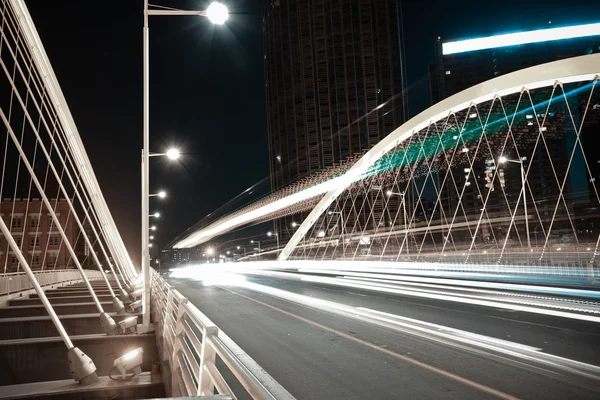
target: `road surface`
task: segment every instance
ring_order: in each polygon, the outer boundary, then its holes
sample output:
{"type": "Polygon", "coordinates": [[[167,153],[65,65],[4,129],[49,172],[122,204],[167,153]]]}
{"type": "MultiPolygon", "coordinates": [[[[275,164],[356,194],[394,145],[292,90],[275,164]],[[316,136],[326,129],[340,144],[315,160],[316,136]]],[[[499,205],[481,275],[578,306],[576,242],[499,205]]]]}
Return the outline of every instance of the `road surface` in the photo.
{"type": "Polygon", "coordinates": [[[600,399],[600,349],[600,324],[594,320],[596,305],[576,298],[568,301],[557,297],[468,288],[456,289],[446,285],[403,282],[382,285],[383,290],[351,281],[347,283],[342,279],[266,273],[226,275],[217,279],[168,279],[172,284],[298,399],[441,399],[523,398],[548,399],[600,399]],[[541,313],[530,310],[543,302],[553,307],[540,307],[541,313]]]}

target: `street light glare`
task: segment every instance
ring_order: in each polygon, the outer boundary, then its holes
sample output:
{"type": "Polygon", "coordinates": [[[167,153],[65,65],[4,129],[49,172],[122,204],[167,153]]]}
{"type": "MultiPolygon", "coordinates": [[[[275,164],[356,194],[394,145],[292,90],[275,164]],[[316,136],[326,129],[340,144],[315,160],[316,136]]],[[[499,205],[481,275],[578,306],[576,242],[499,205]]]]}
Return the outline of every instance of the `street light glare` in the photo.
{"type": "Polygon", "coordinates": [[[499,159],[499,163],[503,163],[507,162],[507,158],[505,156],[501,156],[499,159]]]}
{"type": "Polygon", "coordinates": [[[274,234],[270,231],[268,233],[267,231],[267,236],[270,237],[274,234]]]}
{"type": "Polygon", "coordinates": [[[150,229],[154,231],[157,229],[156,226],[152,226],[150,229]]]}
{"type": "Polygon", "coordinates": [[[167,194],[166,193],[165,191],[161,191],[158,193],[158,197],[161,198],[165,198],[167,194]]]}
{"type": "Polygon", "coordinates": [[[207,254],[212,255],[214,253],[214,249],[212,248],[208,248],[206,252],[207,254]]]}
{"type": "Polygon", "coordinates": [[[217,2],[212,2],[206,11],[206,16],[213,24],[220,25],[224,24],[227,19],[229,15],[227,7],[221,3],[217,2]]]}
{"type": "Polygon", "coordinates": [[[157,212],[152,215],[156,218],[159,218],[160,217],[160,213],[158,212],[157,212]]]}
{"type": "Polygon", "coordinates": [[[173,149],[169,149],[166,154],[169,159],[173,160],[177,160],[180,156],[180,151],[177,149],[171,148],[173,149]]]}
{"type": "Polygon", "coordinates": [[[394,193],[390,190],[388,190],[387,189],[386,194],[388,197],[392,195],[394,193]]]}

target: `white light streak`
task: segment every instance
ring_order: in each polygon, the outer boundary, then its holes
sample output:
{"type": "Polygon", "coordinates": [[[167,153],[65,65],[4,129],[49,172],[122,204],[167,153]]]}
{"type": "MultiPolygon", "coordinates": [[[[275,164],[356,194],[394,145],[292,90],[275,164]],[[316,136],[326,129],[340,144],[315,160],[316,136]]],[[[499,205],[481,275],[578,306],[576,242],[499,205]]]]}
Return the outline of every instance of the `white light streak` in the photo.
{"type": "Polygon", "coordinates": [[[586,37],[600,35],[600,23],[537,30],[498,35],[487,37],[483,37],[452,42],[442,43],[442,49],[443,55],[447,55],[479,50],[533,43],[586,37]]]}

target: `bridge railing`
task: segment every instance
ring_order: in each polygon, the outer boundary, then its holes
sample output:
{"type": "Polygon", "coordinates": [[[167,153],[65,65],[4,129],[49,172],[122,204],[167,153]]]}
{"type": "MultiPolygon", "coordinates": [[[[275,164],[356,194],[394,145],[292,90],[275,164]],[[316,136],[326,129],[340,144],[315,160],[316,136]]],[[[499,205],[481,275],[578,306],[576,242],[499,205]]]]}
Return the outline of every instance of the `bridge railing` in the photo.
{"type": "Polygon", "coordinates": [[[282,387],[247,354],[238,346],[205,315],[154,271],[152,271],[152,298],[151,307],[156,330],[157,343],[163,362],[167,361],[170,368],[171,378],[170,382],[165,382],[166,387],[170,386],[171,396],[194,396],[211,395],[216,393],[230,396],[234,398],[249,396],[254,399],[294,399],[291,395],[282,387]]]}
{"type": "MultiPolygon", "coordinates": [[[[0,297],[33,289],[31,282],[25,272],[19,272],[17,273],[9,273],[0,275],[0,297]]],[[[76,269],[70,269],[66,270],[54,270],[33,272],[37,280],[41,287],[52,285],[73,282],[81,280],[81,273],[76,269]]],[[[103,278],[99,270],[85,270],[86,275],[90,280],[103,278]]]]}

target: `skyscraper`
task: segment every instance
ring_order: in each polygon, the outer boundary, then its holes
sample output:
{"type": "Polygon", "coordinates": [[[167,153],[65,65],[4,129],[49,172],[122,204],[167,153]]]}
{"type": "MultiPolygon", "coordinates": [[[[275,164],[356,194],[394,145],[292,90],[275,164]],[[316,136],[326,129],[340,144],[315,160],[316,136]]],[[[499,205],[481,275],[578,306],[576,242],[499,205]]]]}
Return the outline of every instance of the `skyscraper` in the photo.
{"type": "MultiPolygon", "coordinates": [[[[272,190],[286,185],[370,148],[404,122],[406,116],[405,81],[400,10],[397,0],[264,0],[263,19],[264,54],[271,180],[272,190]]],[[[277,230],[285,236],[288,230],[278,226],[277,230]]]]}
{"type": "Polygon", "coordinates": [[[406,103],[403,94],[403,66],[398,5],[396,0],[265,0],[263,26],[268,128],[270,152],[271,180],[273,190],[371,147],[404,121],[406,103]]]}

